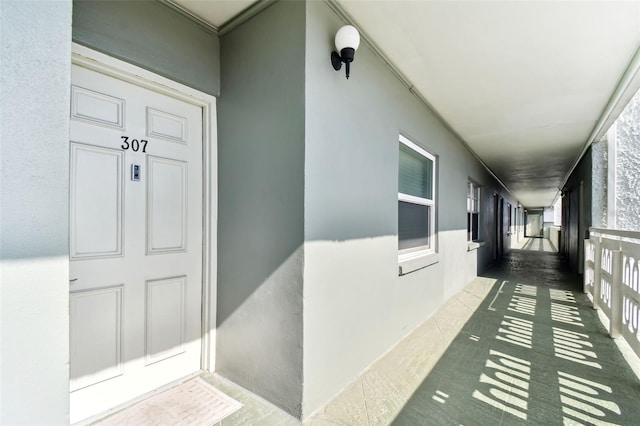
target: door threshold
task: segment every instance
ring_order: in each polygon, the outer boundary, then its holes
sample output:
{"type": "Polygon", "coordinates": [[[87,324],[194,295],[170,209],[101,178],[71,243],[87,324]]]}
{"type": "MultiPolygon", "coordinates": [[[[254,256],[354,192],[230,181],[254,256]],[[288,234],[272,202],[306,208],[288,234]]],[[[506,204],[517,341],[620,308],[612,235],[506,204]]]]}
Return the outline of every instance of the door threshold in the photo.
{"type": "Polygon", "coordinates": [[[151,397],[165,391],[182,384],[201,375],[205,370],[200,370],[193,373],[171,382],[167,384],[114,407],[110,409],[72,424],[72,426],[87,426],[98,422],[115,413],[123,410],[151,397]]]}

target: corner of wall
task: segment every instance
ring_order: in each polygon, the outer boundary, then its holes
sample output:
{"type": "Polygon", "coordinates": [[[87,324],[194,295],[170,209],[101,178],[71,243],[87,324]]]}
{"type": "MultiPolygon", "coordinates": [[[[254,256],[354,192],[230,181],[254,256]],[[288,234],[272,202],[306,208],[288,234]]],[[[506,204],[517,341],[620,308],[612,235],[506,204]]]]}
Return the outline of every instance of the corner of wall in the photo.
{"type": "Polygon", "coordinates": [[[277,2],[221,36],[221,79],[223,88],[218,104],[218,148],[219,168],[217,353],[216,360],[218,373],[234,381],[278,406],[299,419],[302,413],[303,361],[303,296],[304,230],[305,75],[304,62],[305,40],[305,2],[277,2]]]}

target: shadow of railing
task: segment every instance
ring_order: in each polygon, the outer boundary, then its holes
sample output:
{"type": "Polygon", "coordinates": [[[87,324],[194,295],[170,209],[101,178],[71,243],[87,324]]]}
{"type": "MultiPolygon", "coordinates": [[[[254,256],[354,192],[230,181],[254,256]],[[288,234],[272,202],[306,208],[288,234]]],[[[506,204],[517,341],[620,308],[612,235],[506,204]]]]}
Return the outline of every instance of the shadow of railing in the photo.
{"type": "Polygon", "coordinates": [[[558,252],[558,250],[549,239],[545,238],[533,237],[525,237],[525,240],[521,243],[515,243],[512,247],[512,249],[521,250],[531,251],[550,252],[558,252]]]}
{"type": "Polygon", "coordinates": [[[508,263],[488,272],[499,280],[425,379],[418,387],[392,423],[397,425],[414,424],[608,424],[633,425],[640,419],[640,405],[638,401],[640,383],[601,324],[586,295],[579,291],[579,283],[559,271],[549,267],[536,271],[535,263],[544,257],[556,259],[552,266],[559,266],[559,260],[546,254],[521,251],[512,255],[510,262],[531,262],[528,270],[512,268],[508,263]]]}

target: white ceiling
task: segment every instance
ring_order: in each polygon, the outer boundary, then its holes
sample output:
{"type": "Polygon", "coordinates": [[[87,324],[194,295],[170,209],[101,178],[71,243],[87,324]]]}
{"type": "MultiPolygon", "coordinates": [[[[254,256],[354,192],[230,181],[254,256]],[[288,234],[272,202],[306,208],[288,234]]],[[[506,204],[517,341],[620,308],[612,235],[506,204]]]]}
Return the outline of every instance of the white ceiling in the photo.
{"type": "Polygon", "coordinates": [[[169,3],[175,4],[218,29],[234,17],[253,4],[257,2],[256,0],[168,0],[169,3]]]}
{"type": "MultiPolygon", "coordinates": [[[[460,1],[392,0],[372,1],[336,0],[339,5],[366,36],[373,41],[390,62],[413,84],[415,89],[506,185],[525,207],[549,206],[582,151],[640,44],[640,1],[460,1]]],[[[173,0],[218,28],[253,1],[173,0]]]]}

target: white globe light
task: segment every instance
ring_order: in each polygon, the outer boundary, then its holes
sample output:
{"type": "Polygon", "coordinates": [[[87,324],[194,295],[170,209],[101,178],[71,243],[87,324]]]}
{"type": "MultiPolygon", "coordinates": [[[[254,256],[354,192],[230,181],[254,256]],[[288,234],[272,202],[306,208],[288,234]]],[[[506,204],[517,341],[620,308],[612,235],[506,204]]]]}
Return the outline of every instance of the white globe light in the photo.
{"type": "Polygon", "coordinates": [[[338,52],[345,48],[352,48],[357,51],[360,43],[360,37],[357,29],[351,25],[347,25],[340,28],[336,34],[335,39],[335,45],[338,52]]]}

